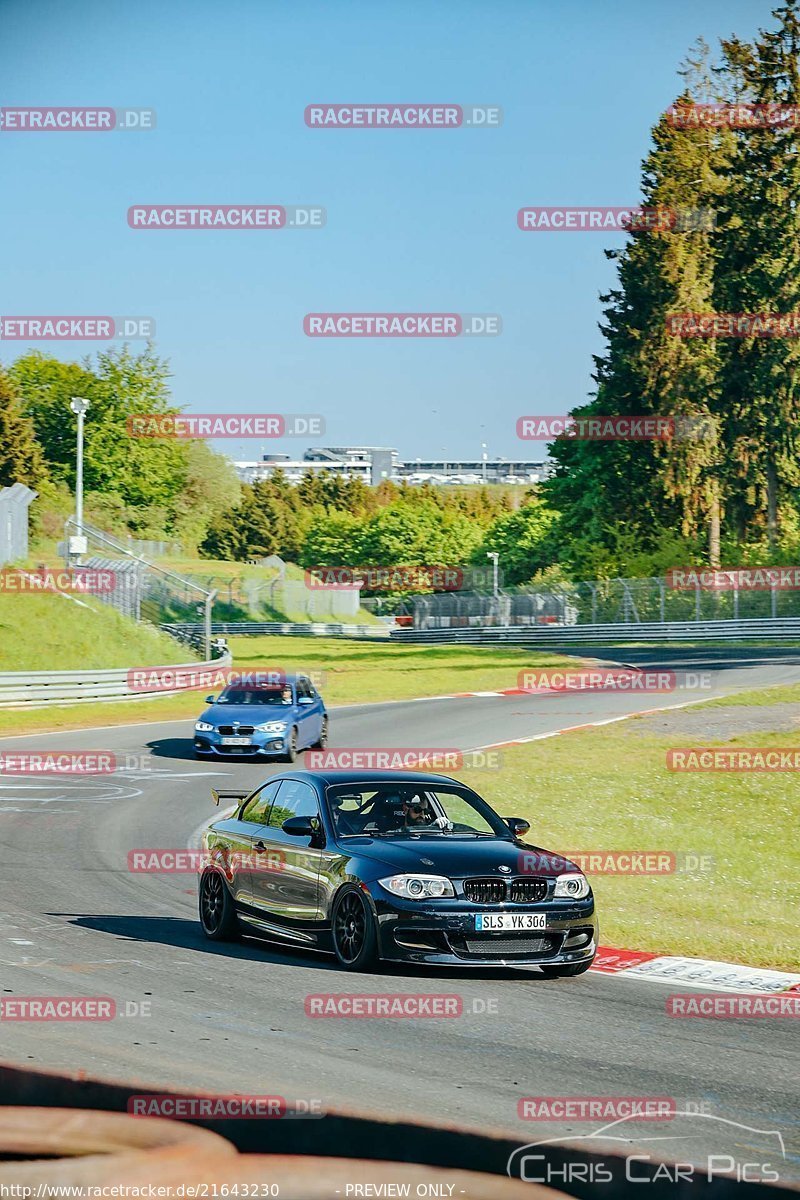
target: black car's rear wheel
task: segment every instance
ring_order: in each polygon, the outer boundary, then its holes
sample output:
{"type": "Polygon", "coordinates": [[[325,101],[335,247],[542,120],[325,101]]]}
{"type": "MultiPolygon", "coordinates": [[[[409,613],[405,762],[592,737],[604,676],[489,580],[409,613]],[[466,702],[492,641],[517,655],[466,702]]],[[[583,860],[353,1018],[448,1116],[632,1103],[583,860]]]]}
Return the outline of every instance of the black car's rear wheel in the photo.
{"type": "Polygon", "coordinates": [[[570,977],[579,975],[587,971],[592,965],[592,961],[573,964],[566,964],[562,966],[542,966],[540,969],[546,978],[551,978],[570,977]]]}
{"type": "Polygon", "coordinates": [[[332,920],[333,945],[339,963],[348,970],[363,971],[374,968],[378,962],[377,943],[377,932],[372,912],[366,900],[359,891],[352,889],[341,893],[335,904],[332,920]]]}
{"type": "Polygon", "coordinates": [[[319,736],[317,741],[311,748],[313,749],[322,750],[326,748],[328,740],[329,730],[329,720],[327,715],[323,717],[319,736]]]}
{"type": "Polygon", "coordinates": [[[238,940],[241,932],[231,896],[221,874],[215,870],[209,870],[201,877],[199,892],[199,912],[201,925],[206,936],[211,940],[230,941],[238,940]]]}
{"type": "Polygon", "coordinates": [[[298,751],[298,738],[297,729],[293,727],[289,735],[284,756],[286,762],[292,763],[296,760],[298,751]]]}

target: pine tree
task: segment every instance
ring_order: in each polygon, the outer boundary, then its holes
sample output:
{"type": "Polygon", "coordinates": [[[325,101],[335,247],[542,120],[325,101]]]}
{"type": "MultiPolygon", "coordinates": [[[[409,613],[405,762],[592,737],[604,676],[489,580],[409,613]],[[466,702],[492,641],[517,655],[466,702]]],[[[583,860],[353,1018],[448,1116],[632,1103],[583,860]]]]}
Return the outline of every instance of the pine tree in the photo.
{"type": "Polygon", "coordinates": [[[19,482],[35,489],[46,480],[46,471],[41,450],[35,436],[33,422],[23,414],[19,393],[8,374],[0,367],[0,486],[9,486],[19,482]]]}

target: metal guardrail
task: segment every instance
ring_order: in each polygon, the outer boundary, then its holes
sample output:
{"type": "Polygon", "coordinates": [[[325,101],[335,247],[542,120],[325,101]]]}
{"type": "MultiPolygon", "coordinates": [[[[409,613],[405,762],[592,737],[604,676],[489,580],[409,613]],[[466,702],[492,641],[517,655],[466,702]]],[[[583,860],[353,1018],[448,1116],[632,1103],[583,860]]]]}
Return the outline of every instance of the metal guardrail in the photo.
{"type": "MultiPolygon", "coordinates": [[[[269,634],[279,634],[299,636],[342,637],[361,639],[369,638],[386,639],[391,631],[391,625],[375,625],[315,622],[302,623],[284,622],[246,622],[212,622],[210,630],[212,636],[253,636],[269,634]]],[[[173,636],[191,644],[203,630],[203,626],[196,623],[162,623],[161,629],[173,636]]]]}
{"type": "MultiPolygon", "coordinates": [[[[198,689],[189,687],[135,689],[130,686],[129,675],[133,668],[62,672],[18,672],[0,673],[0,708],[38,708],[56,704],[77,703],[103,700],[124,701],[178,694],[182,691],[198,689]]],[[[196,675],[205,671],[225,670],[231,666],[231,656],[227,655],[209,661],[144,667],[139,669],[157,674],[163,672],[192,673],[196,675]]]]}
{"type": "Polygon", "coordinates": [[[711,640],[734,641],[753,639],[800,640],[800,618],[765,618],[749,620],[735,620],[628,623],[534,627],[525,626],[469,627],[445,629],[400,629],[391,631],[391,640],[404,642],[494,644],[505,643],[525,645],[572,644],[615,641],[636,642],[707,641],[711,640]]]}

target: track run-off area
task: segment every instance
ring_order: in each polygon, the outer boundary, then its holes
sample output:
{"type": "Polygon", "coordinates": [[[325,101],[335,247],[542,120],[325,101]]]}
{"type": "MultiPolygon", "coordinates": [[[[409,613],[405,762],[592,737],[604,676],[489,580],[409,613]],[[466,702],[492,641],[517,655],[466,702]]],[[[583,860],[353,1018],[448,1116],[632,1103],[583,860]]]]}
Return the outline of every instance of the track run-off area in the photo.
{"type": "MultiPolygon", "coordinates": [[[[518,1134],[520,1144],[575,1134],[576,1123],[530,1122],[517,1116],[520,1097],[579,1096],[663,1097],[740,1124],[735,1143],[757,1154],[774,1153],[774,1130],[786,1143],[785,1179],[800,1178],[800,1143],[797,1132],[797,1082],[800,1076],[799,1024],[791,1020],[676,1020],[666,1014],[665,997],[672,988],[664,981],[613,976],[593,971],[576,979],[546,980],[535,970],[416,969],[387,965],[379,974],[356,976],[339,970],[332,959],[278,948],[248,937],[239,945],[209,943],[198,926],[195,875],[131,873],[127,853],[136,848],[183,848],[196,843],[199,828],[217,815],[210,788],[246,790],[285,766],[197,761],[192,757],[192,722],[183,720],[1,739],[0,750],[109,750],[118,756],[119,768],[112,776],[0,776],[0,982],[3,997],[90,996],[115,998],[118,1016],[108,1022],[0,1022],[0,1061],[133,1083],[132,1091],[200,1091],[281,1096],[338,1109],[448,1121],[518,1134]],[[316,1019],[305,1015],[305,996],[326,992],[458,994],[463,1012],[457,1019],[316,1019]]],[[[635,713],[800,680],[800,651],[642,649],[624,652],[625,662],[711,673],[711,687],[700,695],[679,690],[667,695],[569,692],[552,695],[475,695],[336,708],[331,713],[331,746],[472,749],[539,737],[635,713]]],[[[575,829],[580,830],[580,796],[575,796],[575,829]]],[[[694,1150],[702,1150],[705,1134],[697,1129],[694,1150]]]]}

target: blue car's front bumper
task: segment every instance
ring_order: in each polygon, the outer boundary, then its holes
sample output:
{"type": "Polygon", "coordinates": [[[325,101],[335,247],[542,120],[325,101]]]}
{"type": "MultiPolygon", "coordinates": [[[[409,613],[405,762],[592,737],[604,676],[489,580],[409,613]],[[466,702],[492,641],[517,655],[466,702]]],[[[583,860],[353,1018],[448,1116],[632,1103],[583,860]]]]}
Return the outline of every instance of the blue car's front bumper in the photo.
{"type": "Polygon", "coordinates": [[[201,755],[226,757],[230,756],[259,758],[281,756],[286,752],[288,737],[288,728],[285,734],[278,734],[255,730],[251,735],[239,735],[242,739],[239,744],[226,744],[225,739],[217,730],[194,733],[194,748],[196,753],[201,755]]]}

